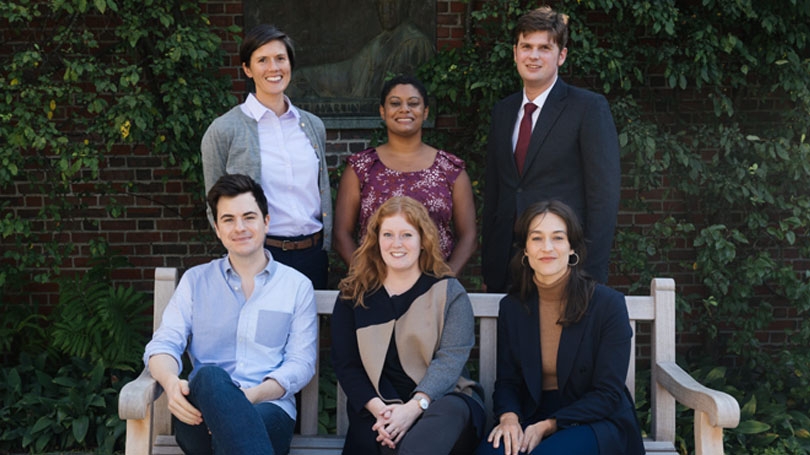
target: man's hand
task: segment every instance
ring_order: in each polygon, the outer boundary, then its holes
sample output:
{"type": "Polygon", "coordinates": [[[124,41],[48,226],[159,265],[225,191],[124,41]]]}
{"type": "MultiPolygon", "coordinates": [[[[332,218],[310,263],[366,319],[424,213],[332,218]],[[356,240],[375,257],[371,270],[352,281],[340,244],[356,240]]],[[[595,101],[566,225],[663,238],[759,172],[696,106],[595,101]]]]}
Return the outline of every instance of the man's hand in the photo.
{"type": "Polygon", "coordinates": [[[188,384],[188,381],[177,378],[173,381],[171,381],[164,387],[168,400],[168,407],[171,413],[182,422],[191,425],[200,425],[203,421],[201,412],[190,403],[186,398],[190,392],[188,384]]]}
{"type": "Polygon", "coordinates": [[[276,400],[282,397],[285,393],[284,388],[274,379],[270,378],[256,386],[248,388],[241,388],[247,399],[253,404],[269,401],[276,400]]]}
{"type": "Polygon", "coordinates": [[[179,366],[174,358],[167,354],[155,354],[149,358],[148,363],[149,370],[153,378],[159,382],[164,389],[168,400],[168,407],[171,413],[182,422],[191,425],[199,425],[203,421],[201,412],[190,403],[186,398],[190,392],[188,381],[179,379],[179,366]]]}

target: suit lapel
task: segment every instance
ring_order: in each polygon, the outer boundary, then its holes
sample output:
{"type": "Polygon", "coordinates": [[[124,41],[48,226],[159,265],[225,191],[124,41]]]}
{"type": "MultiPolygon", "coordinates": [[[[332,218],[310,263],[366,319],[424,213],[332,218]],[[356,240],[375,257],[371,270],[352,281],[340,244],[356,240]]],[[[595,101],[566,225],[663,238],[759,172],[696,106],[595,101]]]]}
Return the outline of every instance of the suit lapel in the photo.
{"type": "Polygon", "coordinates": [[[557,363],[558,389],[562,392],[566,386],[574,367],[574,359],[581,343],[585,332],[585,322],[588,315],[586,314],[579,322],[567,327],[563,327],[558,352],[557,363]]]}
{"type": "Polygon", "coordinates": [[[504,161],[502,168],[508,175],[509,179],[515,182],[520,180],[515,162],[512,141],[515,125],[517,120],[518,112],[521,106],[523,98],[523,91],[520,91],[509,98],[505,103],[501,118],[492,120],[500,122],[500,127],[496,130],[502,132],[496,140],[499,141],[499,148],[505,152],[500,155],[504,161]]]}
{"type": "Polygon", "coordinates": [[[522,177],[528,174],[528,170],[540,154],[541,147],[550,131],[560,115],[566,107],[564,100],[567,95],[568,89],[567,85],[560,79],[558,79],[548,96],[541,110],[537,121],[533,130],[528,149],[524,169],[524,173],[522,177]]]}
{"type": "Polygon", "coordinates": [[[539,321],[538,306],[538,297],[536,289],[531,295],[528,301],[529,309],[529,314],[520,320],[520,340],[525,340],[524,347],[522,351],[521,362],[525,383],[529,386],[529,390],[535,403],[540,403],[542,392],[542,363],[540,347],[539,321]]]}

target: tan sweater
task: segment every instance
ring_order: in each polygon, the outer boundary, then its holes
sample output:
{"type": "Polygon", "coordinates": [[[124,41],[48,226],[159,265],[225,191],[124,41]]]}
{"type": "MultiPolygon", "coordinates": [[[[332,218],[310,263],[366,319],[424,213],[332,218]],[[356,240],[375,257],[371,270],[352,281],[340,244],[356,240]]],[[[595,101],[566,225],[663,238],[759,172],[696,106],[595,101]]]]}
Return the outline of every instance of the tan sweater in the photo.
{"type": "Polygon", "coordinates": [[[548,286],[535,281],[539,294],[539,320],[542,364],[543,390],[558,390],[557,375],[557,356],[563,326],[557,323],[562,316],[564,307],[563,295],[570,273],[566,273],[563,277],[548,286]]]}

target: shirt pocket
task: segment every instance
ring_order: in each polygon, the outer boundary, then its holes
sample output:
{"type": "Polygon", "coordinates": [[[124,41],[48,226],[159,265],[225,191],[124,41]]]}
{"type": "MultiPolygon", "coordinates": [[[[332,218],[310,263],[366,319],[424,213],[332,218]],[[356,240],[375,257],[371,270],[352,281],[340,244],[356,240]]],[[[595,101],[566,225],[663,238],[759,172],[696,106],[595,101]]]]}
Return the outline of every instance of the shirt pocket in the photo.
{"type": "Polygon", "coordinates": [[[258,314],[255,336],[254,337],[256,343],[263,346],[271,348],[277,348],[283,346],[287,339],[290,330],[291,314],[283,312],[267,310],[260,310],[258,314]]]}

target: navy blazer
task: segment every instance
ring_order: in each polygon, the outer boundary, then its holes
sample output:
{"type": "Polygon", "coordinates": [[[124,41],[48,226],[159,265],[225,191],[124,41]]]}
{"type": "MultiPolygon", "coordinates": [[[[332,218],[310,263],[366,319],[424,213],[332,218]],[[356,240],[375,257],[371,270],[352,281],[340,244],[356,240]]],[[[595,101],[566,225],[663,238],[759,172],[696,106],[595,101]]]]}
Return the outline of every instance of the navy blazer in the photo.
{"type": "Polygon", "coordinates": [[[512,254],[513,230],[516,218],[532,203],[555,198],[570,206],[578,216],[584,230],[588,251],[584,267],[598,282],[605,283],[619,205],[621,180],[619,147],[616,129],[607,100],[601,95],[571,86],[558,79],[541,110],[530,140],[523,174],[519,176],[514,160],[512,137],[523,98],[523,91],[516,93],[497,103],[493,109],[487,151],[483,213],[482,271],[484,280],[490,292],[504,292],[507,288],[508,265],[512,254]]]}
{"type": "Polygon", "coordinates": [[[508,295],[501,300],[498,319],[497,376],[493,398],[496,419],[505,412],[516,412],[523,427],[549,417],[557,418],[558,430],[581,424],[588,424],[594,429],[601,455],[633,455],[645,453],[638,422],[631,396],[625,385],[629,362],[632,331],[630,326],[624,297],[621,293],[601,285],[597,285],[586,313],[579,322],[563,328],[557,358],[558,385],[562,403],[561,408],[550,416],[542,416],[538,413],[542,396],[542,367],[539,330],[538,295],[535,291],[526,304],[514,296],[508,295]]]}

